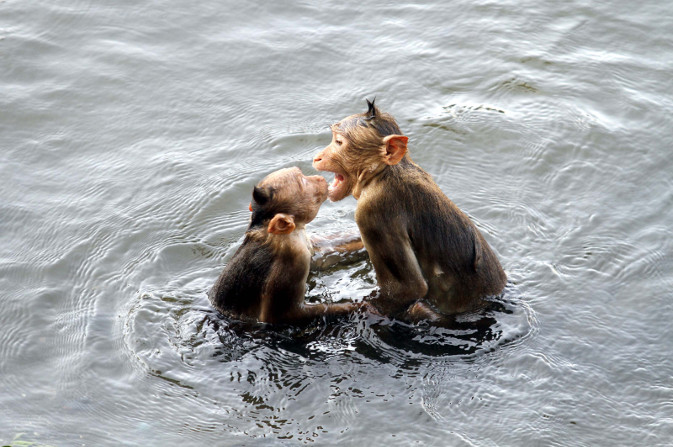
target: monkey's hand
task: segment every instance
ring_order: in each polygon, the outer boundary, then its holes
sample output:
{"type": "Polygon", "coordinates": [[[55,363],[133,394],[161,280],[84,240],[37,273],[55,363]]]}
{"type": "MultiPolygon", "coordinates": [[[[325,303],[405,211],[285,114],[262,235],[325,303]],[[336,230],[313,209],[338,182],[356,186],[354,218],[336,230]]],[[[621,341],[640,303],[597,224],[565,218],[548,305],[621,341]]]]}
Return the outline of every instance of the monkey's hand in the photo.
{"type": "Polygon", "coordinates": [[[417,323],[421,321],[428,321],[432,323],[438,322],[442,320],[443,316],[430,307],[427,303],[422,300],[418,300],[408,308],[403,317],[404,320],[414,323],[417,323]]]}
{"type": "Polygon", "coordinates": [[[367,301],[364,301],[360,303],[360,310],[364,312],[369,315],[372,315],[378,317],[384,317],[384,316],[371,302],[367,301]]]}

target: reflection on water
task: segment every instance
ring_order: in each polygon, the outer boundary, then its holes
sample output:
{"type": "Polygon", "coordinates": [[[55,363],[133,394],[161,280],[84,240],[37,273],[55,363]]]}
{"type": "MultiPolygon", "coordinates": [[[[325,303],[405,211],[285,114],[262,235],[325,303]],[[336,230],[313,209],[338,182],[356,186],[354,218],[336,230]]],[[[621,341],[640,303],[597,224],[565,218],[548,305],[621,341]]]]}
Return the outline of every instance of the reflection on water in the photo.
{"type": "MultiPolygon", "coordinates": [[[[308,2],[139,2],[0,2],[0,400],[0,444],[91,445],[381,445],[668,445],[673,437],[673,363],[673,256],[673,128],[671,75],[673,68],[673,18],[669,1],[627,2],[430,1],[419,3],[362,1],[308,2]],[[393,114],[410,140],[410,155],[475,222],[499,257],[511,282],[504,296],[487,310],[445,327],[417,326],[362,315],[315,323],[305,328],[251,326],[223,318],[212,310],[205,295],[239,244],[249,219],[248,206],[253,185],[273,170],[296,165],[310,174],[312,156],[329,142],[329,124],[364,109],[364,97],[375,97],[382,109],[393,114]]],[[[375,274],[368,260],[355,258],[310,274],[307,301],[361,300],[376,288],[375,274]]],[[[319,234],[354,231],[354,199],[324,204],[308,230],[319,234]]]]}
{"type": "MultiPolygon", "coordinates": [[[[125,316],[124,335],[129,356],[133,358],[139,373],[145,372],[198,397],[232,405],[232,394],[238,395],[247,420],[260,429],[259,437],[266,428],[279,436],[301,440],[310,434],[298,429],[286,412],[295,405],[307,406],[308,421],[318,417],[326,409],[310,408],[315,394],[329,390],[328,407],[348,420],[350,410],[341,405],[354,405],[353,399],[370,399],[376,396],[386,396],[392,392],[385,383],[363,383],[363,369],[388,369],[394,371],[388,380],[398,377],[431,377],[443,371],[448,363],[464,362],[521,340],[537,329],[533,312],[517,294],[515,286],[509,285],[503,298],[494,300],[489,308],[475,314],[463,316],[447,327],[435,327],[425,324],[413,325],[376,316],[357,314],[342,318],[320,319],[305,327],[279,326],[239,321],[225,317],[210,308],[204,292],[180,297],[160,292],[142,293],[125,316]]],[[[348,425],[330,424],[330,431],[348,430],[348,425]]],[[[417,392],[433,394],[432,388],[422,385],[417,392]]],[[[340,268],[357,275],[358,267],[340,268]]]]}
{"type": "Polygon", "coordinates": [[[535,320],[530,309],[518,298],[514,301],[503,298],[492,302],[490,307],[477,313],[462,316],[441,328],[424,323],[412,324],[377,316],[360,313],[344,318],[319,319],[305,327],[271,325],[235,320],[220,314],[209,307],[207,301],[200,299],[202,305],[198,306],[191,300],[144,293],[130,310],[125,325],[125,338],[132,355],[140,361],[144,369],[161,372],[161,362],[155,363],[151,360],[157,356],[168,358],[177,355],[181,362],[191,366],[207,352],[215,359],[226,362],[240,360],[252,352],[262,349],[278,350],[316,361],[347,353],[383,363],[395,362],[401,358],[415,358],[422,361],[434,357],[447,358],[457,357],[465,359],[480,352],[486,352],[524,336],[534,329],[529,326],[535,320]]]}

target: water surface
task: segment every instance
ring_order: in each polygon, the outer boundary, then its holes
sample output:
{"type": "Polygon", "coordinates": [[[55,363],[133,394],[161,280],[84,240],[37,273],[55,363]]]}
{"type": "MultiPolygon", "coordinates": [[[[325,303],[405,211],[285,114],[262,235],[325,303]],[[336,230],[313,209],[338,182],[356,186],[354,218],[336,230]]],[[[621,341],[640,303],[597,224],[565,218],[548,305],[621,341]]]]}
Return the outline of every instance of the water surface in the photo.
{"type": "MultiPolygon", "coordinates": [[[[53,2],[5,0],[0,9],[0,443],[39,445],[383,445],[668,445],[673,437],[672,291],[673,127],[673,16],[669,2],[473,1],[402,3],[371,1],[246,3],[232,2],[53,2]],[[410,156],[433,176],[444,192],[475,221],[504,265],[511,282],[497,307],[449,329],[414,326],[360,317],[274,331],[225,320],[210,308],[205,294],[243,238],[252,186],[272,170],[295,165],[312,174],[311,156],[329,142],[328,124],[364,109],[366,96],[394,115],[410,140],[410,156]]],[[[307,300],[361,299],[376,287],[371,264],[363,260],[310,276],[307,300]]],[[[325,204],[309,229],[322,233],[354,230],[354,199],[325,204]]]]}

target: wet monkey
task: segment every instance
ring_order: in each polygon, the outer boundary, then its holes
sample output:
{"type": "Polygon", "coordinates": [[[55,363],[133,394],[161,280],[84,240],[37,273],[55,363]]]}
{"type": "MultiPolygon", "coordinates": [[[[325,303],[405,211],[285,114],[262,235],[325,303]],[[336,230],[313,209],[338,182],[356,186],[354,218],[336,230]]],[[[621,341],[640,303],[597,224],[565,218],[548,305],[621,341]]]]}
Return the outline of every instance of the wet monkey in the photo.
{"type": "Polygon", "coordinates": [[[221,312],[238,318],[253,319],[268,323],[300,323],[324,315],[346,314],[359,308],[361,304],[348,303],[326,304],[309,304],[304,302],[307,278],[311,261],[312,247],[304,231],[304,226],[314,219],[321,205],[327,199],[328,189],[326,181],[320,176],[306,176],[296,167],[277,171],[264,178],[253,190],[253,199],[250,205],[252,217],[243,242],[225,268],[209,293],[209,298],[214,307],[221,312]]]}
{"type": "Polygon", "coordinates": [[[331,126],[333,136],[330,144],[315,156],[312,166],[321,171],[333,172],[335,177],[327,195],[334,202],[352,194],[357,200],[355,219],[376,273],[379,292],[370,302],[381,312],[393,317],[414,321],[425,319],[433,320],[482,307],[486,297],[501,294],[506,283],[506,276],[497,258],[475,225],[440,189],[429,174],[412,161],[407,152],[408,137],[404,136],[392,116],[379,110],[373,102],[367,101],[368,111],[350,116],[331,126]]]}

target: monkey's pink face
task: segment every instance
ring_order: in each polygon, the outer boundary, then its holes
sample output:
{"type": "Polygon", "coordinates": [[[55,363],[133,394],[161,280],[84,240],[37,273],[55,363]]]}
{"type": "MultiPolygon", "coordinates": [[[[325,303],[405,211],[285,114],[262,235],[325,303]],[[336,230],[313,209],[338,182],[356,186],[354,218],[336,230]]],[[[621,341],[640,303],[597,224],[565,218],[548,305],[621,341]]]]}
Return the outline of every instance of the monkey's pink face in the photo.
{"type": "Polygon", "coordinates": [[[314,157],[313,163],[313,167],[320,171],[325,171],[334,173],[334,180],[328,190],[328,196],[331,201],[335,202],[343,199],[351,194],[355,184],[355,180],[346,167],[347,163],[345,161],[349,148],[349,142],[344,136],[334,131],[331,143],[314,157]]]}
{"type": "Polygon", "coordinates": [[[271,189],[270,197],[278,211],[294,215],[298,222],[308,223],[315,218],[321,205],[328,198],[328,185],[321,175],[305,176],[298,167],[293,167],[279,170],[270,174],[259,183],[256,187],[271,189]]]}
{"type": "Polygon", "coordinates": [[[312,221],[316,216],[321,205],[328,197],[328,188],[327,183],[321,175],[307,176],[301,174],[299,180],[302,185],[302,192],[307,195],[306,201],[308,201],[307,207],[307,222],[312,221]]]}

